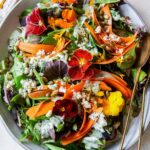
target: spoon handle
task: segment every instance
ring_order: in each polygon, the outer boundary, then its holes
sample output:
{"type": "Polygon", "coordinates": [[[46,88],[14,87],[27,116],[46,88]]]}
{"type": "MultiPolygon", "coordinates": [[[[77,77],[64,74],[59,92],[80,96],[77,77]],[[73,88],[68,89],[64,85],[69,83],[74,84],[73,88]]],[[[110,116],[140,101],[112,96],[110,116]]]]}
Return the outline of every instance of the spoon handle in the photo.
{"type": "MultiPolygon", "coordinates": [[[[140,125],[140,129],[138,143],[138,150],[142,149],[141,148],[141,142],[143,133],[143,129],[144,117],[144,111],[145,101],[145,97],[146,91],[148,87],[150,79],[150,70],[149,68],[147,81],[143,89],[142,105],[141,110],[141,116],[140,125]]],[[[150,60],[149,61],[150,63],[150,60]]]]}
{"type": "Polygon", "coordinates": [[[139,77],[141,70],[142,67],[138,67],[137,70],[136,79],[135,80],[134,87],[132,93],[131,100],[130,101],[129,108],[126,120],[124,129],[122,137],[120,146],[119,150],[123,150],[124,140],[125,142],[125,137],[127,130],[128,126],[131,113],[132,107],[132,103],[134,99],[136,91],[136,90],[138,83],[139,77]]]}

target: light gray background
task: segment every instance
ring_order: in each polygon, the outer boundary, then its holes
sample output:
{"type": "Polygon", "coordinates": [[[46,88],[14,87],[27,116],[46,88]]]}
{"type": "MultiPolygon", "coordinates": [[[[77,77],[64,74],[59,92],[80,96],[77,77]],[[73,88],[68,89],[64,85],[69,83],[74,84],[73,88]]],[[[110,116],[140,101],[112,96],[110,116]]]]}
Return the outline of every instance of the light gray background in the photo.
{"type": "MultiPolygon", "coordinates": [[[[0,150],[23,150],[20,146],[16,144],[7,132],[5,128],[4,127],[0,121],[0,150]]],[[[149,32],[150,30],[150,0],[128,0],[138,11],[143,18],[146,23],[147,23],[149,27],[149,32]]],[[[150,150],[150,125],[149,127],[146,131],[144,137],[143,136],[142,150],[150,150]]],[[[135,145],[129,150],[137,150],[137,145],[135,145]]]]}

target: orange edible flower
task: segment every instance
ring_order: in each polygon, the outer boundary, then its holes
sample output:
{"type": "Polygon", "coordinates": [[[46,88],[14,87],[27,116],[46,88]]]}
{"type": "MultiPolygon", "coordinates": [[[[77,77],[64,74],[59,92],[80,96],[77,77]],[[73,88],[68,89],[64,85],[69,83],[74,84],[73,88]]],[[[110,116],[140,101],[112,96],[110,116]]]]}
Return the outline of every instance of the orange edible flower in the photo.
{"type": "Polygon", "coordinates": [[[63,18],[69,22],[74,22],[76,19],[76,12],[72,9],[73,10],[68,9],[64,9],[66,10],[63,10],[62,14],[62,18],[63,18]]]}
{"type": "Polygon", "coordinates": [[[61,28],[65,28],[63,29],[68,28],[70,28],[74,26],[74,23],[70,22],[72,23],[69,23],[66,21],[62,19],[56,19],[55,21],[55,25],[61,28]]]}
{"type": "Polygon", "coordinates": [[[74,22],[67,22],[67,21],[60,18],[56,19],[52,18],[54,17],[49,17],[48,20],[48,22],[51,28],[54,29],[55,29],[56,26],[62,28],[67,29],[65,28],[70,28],[74,26],[74,22]]]}
{"type": "Polygon", "coordinates": [[[55,29],[55,19],[52,17],[48,17],[48,23],[52,29],[55,29]]]}
{"type": "Polygon", "coordinates": [[[57,3],[62,3],[73,4],[77,2],[77,0],[52,0],[52,2],[57,3]]]}
{"type": "Polygon", "coordinates": [[[77,2],[77,0],[64,0],[69,4],[73,4],[77,2]]]}

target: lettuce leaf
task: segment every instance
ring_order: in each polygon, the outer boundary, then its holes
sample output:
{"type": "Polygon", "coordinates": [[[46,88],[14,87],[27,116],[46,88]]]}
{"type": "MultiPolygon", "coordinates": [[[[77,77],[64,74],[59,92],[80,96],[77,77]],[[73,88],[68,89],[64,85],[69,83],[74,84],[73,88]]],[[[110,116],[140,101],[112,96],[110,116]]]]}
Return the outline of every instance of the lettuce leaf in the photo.
{"type": "Polygon", "coordinates": [[[103,4],[116,3],[120,1],[121,0],[96,0],[96,3],[98,4],[100,4],[98,3],[103,4]]]}
{"type": "MultiPolygon", "coordinates": [[[[147,73],[142,70],[141,70],[139,78],[139,82],[141,82],[147,77],[147,73]]],[[[135,80],[137,73],[137,69],[135,68],[133,69],[132,70],[132,75],[134,80],[135,80]]]]}
{"type": "Polygon", "coordinates": [[[119,61],[117,64],[117,66],[121,69],[127,69],[133,66],[135,62],[136,58],[136,55],[135,48],[132,49],[127,53],[123,56],[121,64],[119,61]]]}
{"type": "Polygon", "coordinates": [[[55,45],[57,42],[58,41],[54,39],[54,35],[57,34],[58,34],[63,30],[56,30],[52,32],[51,32],[47,35],[48,36],[43,39],[43,44],[50,44],[55,45]]]}

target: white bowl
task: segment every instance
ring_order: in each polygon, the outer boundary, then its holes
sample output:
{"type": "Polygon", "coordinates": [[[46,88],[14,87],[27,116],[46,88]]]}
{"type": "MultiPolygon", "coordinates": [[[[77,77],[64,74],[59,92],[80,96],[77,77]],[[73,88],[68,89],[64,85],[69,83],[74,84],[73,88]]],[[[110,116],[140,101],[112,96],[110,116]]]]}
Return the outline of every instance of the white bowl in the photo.
{"type": "MultiPolygon", "coordinates": [[[[37,0],[21,0],[23,1],[19,1],[16,5],[10,12],[6,18],[3,22],[1,27],[0,28],[0,59],[3,59],[6,55],[7,57],[7,43],[8,39],[13,31],[15,30],[18,25],[19,27],[19,21],[18,17],[21,13],[25,9],[36,5],[37,0]]],[[[13,120],[4,103],[2,102],[0,102],[0,121],[2,121],[5,126],[7,130],[15,141],[25,149],[32,150],[43,150],[43,148],[30,142],[28,142],[22,143],[18,140],[21,135],[21,131],[13,120]]],[[[130,148],[137,140],[138,139],[140,122],[140,117],[136,117],[131,121],[129,129],[125,140],[124,147],[126,149],[130,148]]],[[[150,86],[147,91],[146,98],[145,106],[145,110],[144,125],[145,129],[147,128],[150,121],[150,110],[149,112],[150,104],[149,98],[150,96],[150,86]]],[[[119,142],[109,148],[109,150],[114,150],[119,149],[119,142]]]]}

